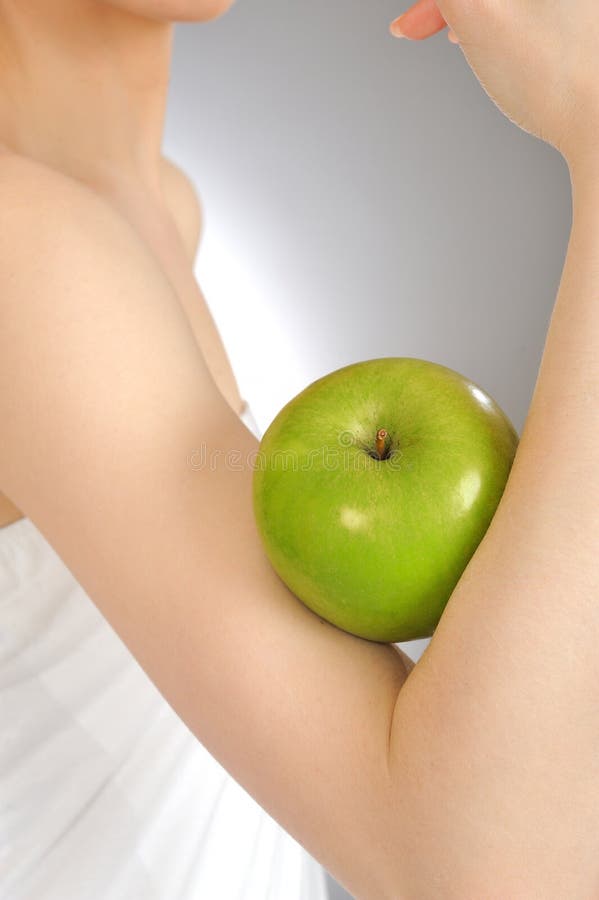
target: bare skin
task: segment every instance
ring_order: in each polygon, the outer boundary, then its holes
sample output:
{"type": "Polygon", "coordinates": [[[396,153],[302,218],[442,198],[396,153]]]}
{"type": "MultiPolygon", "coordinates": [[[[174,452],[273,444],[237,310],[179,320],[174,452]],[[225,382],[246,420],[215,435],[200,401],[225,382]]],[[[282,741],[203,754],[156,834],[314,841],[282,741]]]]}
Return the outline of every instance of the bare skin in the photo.
{"type": "MultiPolygon", "coordinates": [[[[164,273],[176,287],[177,294],[215,383],[231,407],[240,413],[243,403],[229,359],[203,294],[190,265],[194,261],[202,228],[202,209],[192,182],[172,161],[159,156],[148,180],[154,190],[137,177],[128,177],[126,161],[119,167],[119,157],[111,161],[103,179],[93,177],[103,158],[98,152],[102,145],[97,136],[103,119],[95,119],[92,129],[87,125],[85,135],[88,144],[95,143],[94,152],[87,155],[88,165],[82,168],[78,143],[80,117],[76,120],[78,127],[69,129],[66,115],[61,120],[63,138],[77,154],[59,156],[44,135],[52,132],[50,125],[58,107],[67,108],[67,104],[41,100],[36,90],[36,103],[30,107],[31,118],[36,117],[36,127],[27,129],[27,116],[17,116],[5,100],[1,115],[0,156],[12,153],[42,161],[70,177],[90,185],[128,221],[147,244],[164,273]]],[[[66,65],[51,67],[52,52],[43,55],[37,42],[35,59],[38,66],[41,54],[44,74],[43,83],[46,95],[54,98],[63,94],[68,72],[66,65]]],[[[0,493],[0,528],[22,518],[23,513],[6,494],[0,493]]],[[[152,87],[160,97],[164,93],[170,36],[164,34],[156,38],[155,45],[163,49],[165,66],[160,75],[163,80],[152,87]]],[[[23,23],[13,14],[8,16],[28,51],[28,20],[23,16],[23,23]]],[[[47,34],[54,26],[64,28],[65,13],[59,16],[48,16],[47,34]]],[[[76,94],[69,99],[78,110],[85,108],[85,96],[76,94]]],[[[38,4],[38,25],[47,4],[38,4]]],[[[14,74],[5,72],[5,83],[14,84],[14,74]]],[[[102,20],[109,18],[106,10],[101,10],[102,20]]],[[[116,131],[113,116],[111,132],[116,131]]]]}
{"type": "MultiPolygon", "coordinates": [[[[231,407],[239,413],[242,409],[242,401],[231,365],[205,299],[190,266],[195,257],[201,230],[201,209],[193,185],[184,173],[170,161],[164,159],[164,191],[166,208],[157,210],[140,191],[139,197],[129,197],[125,194],[119,197],[103,194],[120,214],[129,221],[151,249],[159,265],[172,282],[180,286],[177,294],[188,318],[199,346],[217,386],[231,407]]],[[[24,515],[7,496],[0,493],[0,528],[21,519],[24,515]]]]}
{"type": "MultiPolygon", "coordinates": [[[[558,147],[570,167],[574,204],[572,235],[535,392],[510,479],[494,520],[452,596],[428,648],[415,667],[397,648],[358,639],[318,619],[285,588],[265,559],[251,510],[252,465],[228,465],[224,453],[234,451],[247,461],[258,446],[216,384],[180,299],[188,282],[173,261],[185,257],[181,243],[164,223],[158,138],[163,85],[153,79],[168,33],[148,28],[111,33],[111,53],[126,33],[128,53],[101,69],[104,89],[85,127],[73,128],[69,79],[44,101],[61,103],[40,131],[36,93],[10,107],[10,85],[0,94],[2,135],[11,152],[0,158],[0,406],[3,427],[0,463],[7,494],[36,524],[181,718],[241,785],[359,900],[595,900],[599,893],[599,667],[596,644],[599,631],[599,481],[597,462],[599,439],[599,29],[594,0],[439,0],[421,0],[412,22],[419,39],[438,29],[440,12],[487,92],[512,120],[558,147]],[[130,221],[113,197],[142,203],[149,232],[130,221]],[[189,457],[200,445],[217,465],[194,469],[189,457]],[[140,90],[144,72],[156,90],[140,90]],[[53,140],[62,127],[72,140],[53,140]]],[[[189,0],[119,0],[119,7],[182,15],[202,6],[189,0]]],[[[40,94],[70,55],[63,52],[53,62],[28,60],[40,94]]],[[[90,36],[107,23],[88,23],[90,42],[77,65],[104,65],[90,36]]],[[[25,17],[34,5],[0,0],[0,8],[25,17]]],[[[73,0],[39,0],[38,13],[65,9],[73,0]]],[[[85,120],[97,91],[76,107],[85,120]]]]}

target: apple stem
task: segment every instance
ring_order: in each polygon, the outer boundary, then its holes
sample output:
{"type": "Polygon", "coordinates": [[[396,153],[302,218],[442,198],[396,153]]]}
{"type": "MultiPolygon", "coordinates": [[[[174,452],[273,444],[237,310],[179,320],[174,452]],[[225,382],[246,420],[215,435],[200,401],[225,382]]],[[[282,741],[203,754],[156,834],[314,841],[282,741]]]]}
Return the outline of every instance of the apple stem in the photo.
{"type": "Polygon", "coordinates": [[[376,451],[380,460],[384,459],[385,447],[385,440],[387,436],[387,431],[384,429],[378,429],[376,436],[376,451]]]}

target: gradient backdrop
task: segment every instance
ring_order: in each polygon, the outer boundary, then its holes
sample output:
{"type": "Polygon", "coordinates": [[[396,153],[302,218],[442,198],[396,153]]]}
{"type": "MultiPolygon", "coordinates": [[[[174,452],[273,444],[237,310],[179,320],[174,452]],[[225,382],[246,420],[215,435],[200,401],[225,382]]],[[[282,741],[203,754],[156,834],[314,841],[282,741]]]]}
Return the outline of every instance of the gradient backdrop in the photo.
{"type": "MultiPolygon", "coordinates": [[[[226,345],[242,391],[263,431],[285,402],[315,379],[347,363],[380,356],[417,356],[446,365],[473,379],[500,403],[521,433],[530,401],[565,254],[571,218],[570,189],[567,167],[556,151],[517,129],[494,106],[477,83],[459,50],[441,34],[424,43],[400,41],[388,35],[388,23],[407,7],[400,2],[344,0],[290,3],[283,0],[238,0],[229,12],[215,22],[177,27],[164,151],[189,172],[204,206],[205,229],[195,271],[226,345]]],[[[400,645],[417,660],[427,641],[400,645]]],[[[349,896],[331,881],[331,900],[349,896]]]]}

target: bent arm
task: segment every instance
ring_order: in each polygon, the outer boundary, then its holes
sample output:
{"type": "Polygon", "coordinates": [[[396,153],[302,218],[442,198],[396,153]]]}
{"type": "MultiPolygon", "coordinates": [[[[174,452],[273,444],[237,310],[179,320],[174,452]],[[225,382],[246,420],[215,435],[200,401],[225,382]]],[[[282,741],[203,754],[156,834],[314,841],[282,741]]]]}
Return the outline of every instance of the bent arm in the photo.
{"type": "Polygon", "coordinates": [[[240,784],[360,900],[574,897],[575,879],[590,880],[597,828],[597,666],[593,635],[597,633],[597,501],[596,450],[598,434],[597,295],[599,291],[598,180],[579,182],[571,245],[531,411],[504,498],[489,530],[447,606],[431,644],[406,680],[405,657],[394,647],[356,638],[325,623],[300,603],[276,577],[263,554],[251,511],[251,466],[226,464],[223,448],[250,455],[258,443],[221,399],[170,286],[134,233],[94,196],[30,163],[10,161],[0,170],[0,283],[0,408],[4,429],[0,450],[3,489],[38,526],[180,716],[240,784]],[[215,465],[196,466],[201,450],[215,465]]]}
{"type": "Polygon", "coordinates": [[[258,444],[218,392],[170,284],[134,231],[96,196],[64,178],[30,162],[4,159],[0,170],[0,399],[2,488],[35,523],[171,705],[210,752],[277,821],[359,897],[388,900],[389,862],[394,851],[387,759],[390,724],[397,693],[406,676],[402,655],[393,647],[356,638],[319,619],[288,591],[269,566],[255,528],[251,500],[252,467],[246,462],[258,444]],[[227,461],[225,449],[239,454],[227,461]]]}
{"type": "Polygon", "coordinates": [[[453,593],[433,638],[399,695],[393,719],[390,758],[399,824],[403,822],[401,874],[406,890],[401,899],[528,898],[592,900],[599,892],[599,535],[599,154],[571,168],[574,200],[570,245],[530,410],[505,493],[489,529],[453,593]]]}

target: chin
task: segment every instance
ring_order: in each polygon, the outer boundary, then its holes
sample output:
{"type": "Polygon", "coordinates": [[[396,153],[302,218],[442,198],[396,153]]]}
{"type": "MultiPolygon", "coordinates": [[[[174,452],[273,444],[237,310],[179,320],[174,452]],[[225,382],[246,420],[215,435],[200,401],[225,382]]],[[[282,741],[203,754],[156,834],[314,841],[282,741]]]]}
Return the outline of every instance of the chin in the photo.
{"type": "Polygon", "coordinates": [[[230,9],[235,0],[103,0],[111,6],[142,17],[165,22],[201,22],[208,21],[218,18],[230,9]]]}

